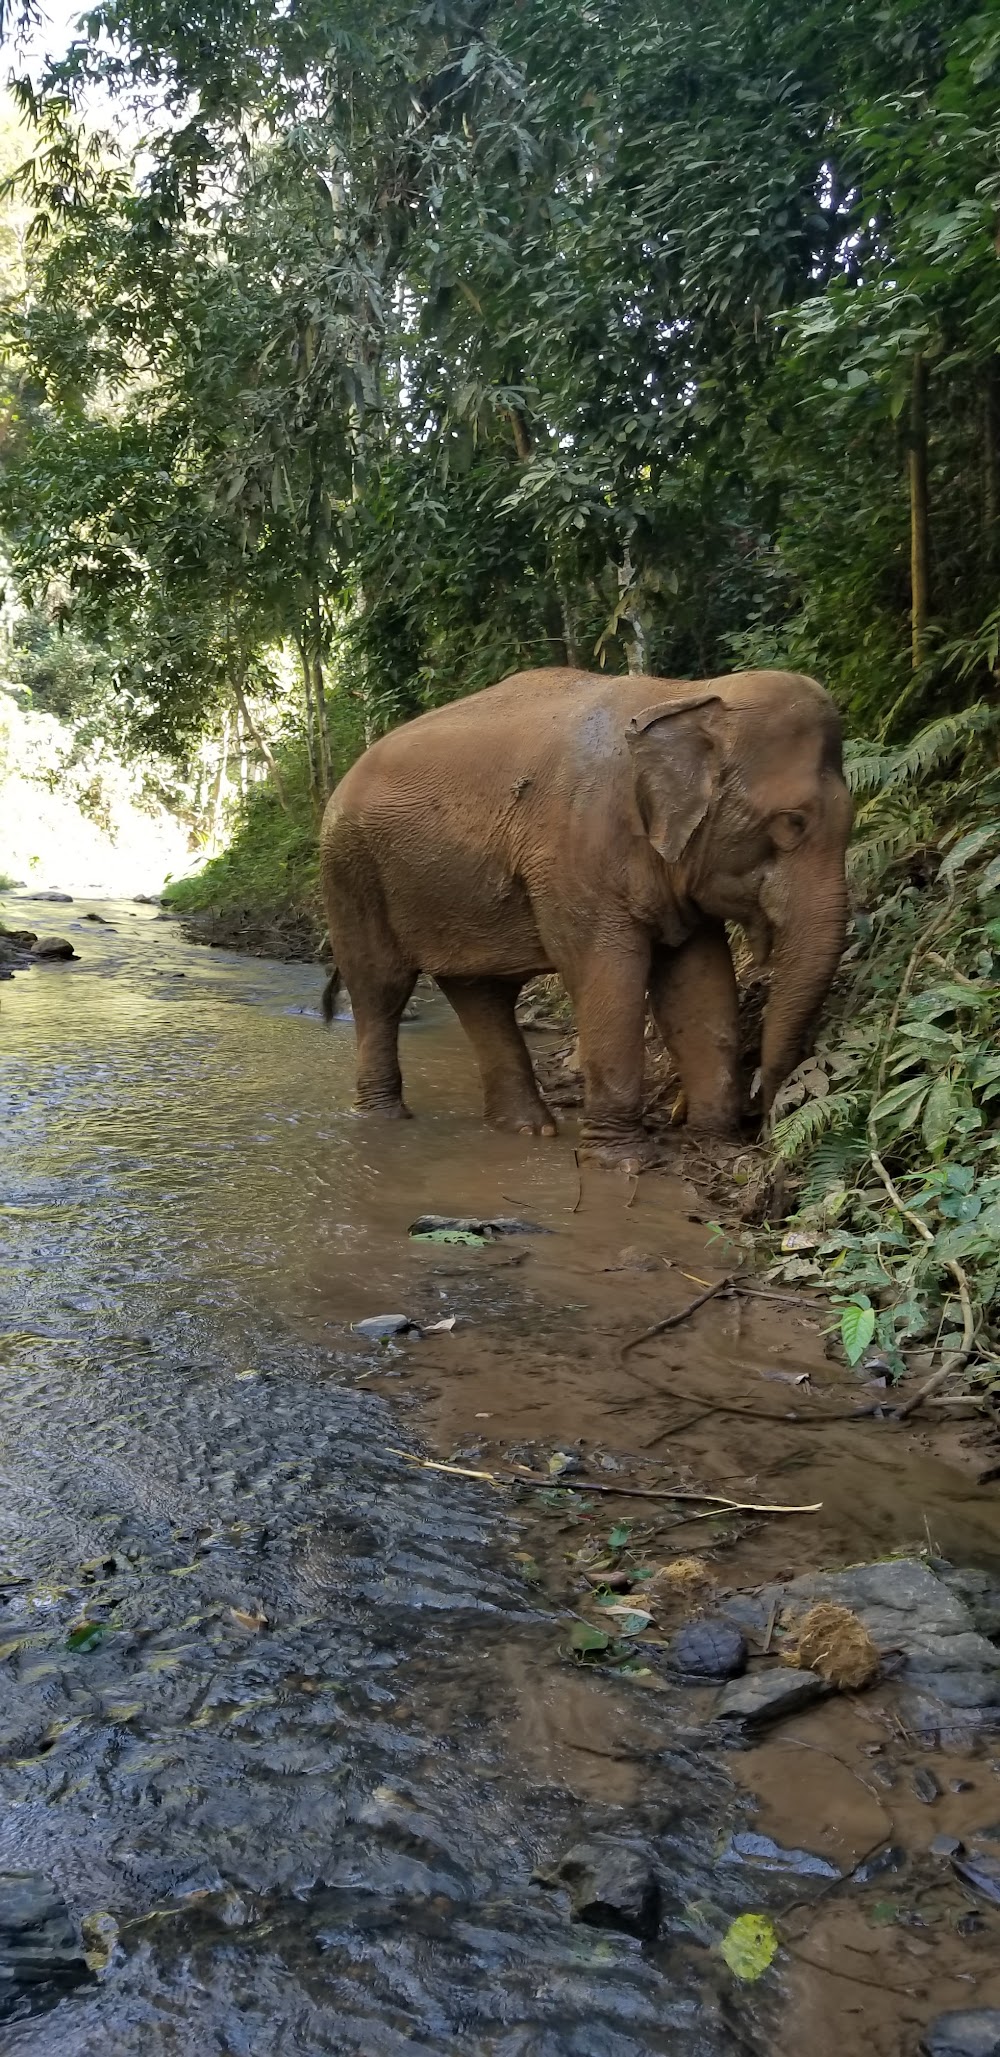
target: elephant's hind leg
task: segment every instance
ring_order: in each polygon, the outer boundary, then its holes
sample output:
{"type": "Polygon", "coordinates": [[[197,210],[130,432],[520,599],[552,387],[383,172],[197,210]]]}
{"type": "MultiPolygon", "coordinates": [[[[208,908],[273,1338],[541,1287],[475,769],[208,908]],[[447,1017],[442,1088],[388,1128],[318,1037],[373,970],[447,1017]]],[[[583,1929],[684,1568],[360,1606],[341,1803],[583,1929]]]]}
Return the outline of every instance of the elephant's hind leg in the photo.
{"type": "Polygon", "coordinates": [[[409,1111],[402,1098],[402,1079],[398,1056],[398,1033],[401,1017],[416,983],[416,973],[401,969],[397,974],[372,977],[370,973],[346,975],[352,1003],[357,1044],[357,1088],[355,1105],[358,1111],[393,1119],[409,1118],[409,1111]]]}
{"type": "Polygon", "coordinates": [[[483,1082],[485,1119],[493,1126],[507,1131],[554,1136],[557,1132],[554,1117],[540,1096],[525,1041],[515,1018],[516,1001],[523,981],[515,979],[461,979],[441,977],[437,982],[457,1015],[473,1047],[483,1082]]]}

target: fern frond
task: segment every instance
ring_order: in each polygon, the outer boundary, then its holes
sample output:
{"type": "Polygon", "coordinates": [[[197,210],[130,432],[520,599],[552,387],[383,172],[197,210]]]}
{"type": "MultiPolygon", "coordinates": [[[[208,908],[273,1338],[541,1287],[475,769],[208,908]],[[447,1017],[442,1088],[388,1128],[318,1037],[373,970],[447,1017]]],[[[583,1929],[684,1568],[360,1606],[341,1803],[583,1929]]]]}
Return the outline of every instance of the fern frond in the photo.
{"type": "Polygon", "coordinates": [[[782,1162],[791,1163],[825,1132],[847,1122],[858,1109],[859,1097],[857,1093],[838,1093],[815,1100],[811,1099],[776,1122],[772,1134],[772,1148],[776,1157],[782,1162]]]}
{"type": "Polygon", "coordinates": [[[799,1199],[799,1207],[811,1205],[823,1200],[834,1186],[846,1184],[866,1159],[867,1147],[864,1135],[860,1129],[846,1126],[825,1135],[809,1154],[799,1199]]]}
{"type": "Polygon", "coordinates": [[[911,835],[909,823],[895,822],[886,825],[861,842],[852,844],[848,852],[848,873],[854,879],[870,879],[878,875],[906,847],[911,835]]]}
{"type": "Polygon", "coordinates": [[[875,794],[882,790],[895,769],[897,753],[881,750],[871,744],[861,742],[846,746],[844,756],[844,776],[849,789],[855,797],[865,794],[875,794]]]}
{"type": "Polygon", "coordinates": [[[966,709],[941,717],[926,726],[896,756],[896,764],[889,783],[895,785],[905,780],[921,778],[936,766],[953,755],[976,734],[992,725],[997,719],[996,710],[981,701],[966,709]]]}

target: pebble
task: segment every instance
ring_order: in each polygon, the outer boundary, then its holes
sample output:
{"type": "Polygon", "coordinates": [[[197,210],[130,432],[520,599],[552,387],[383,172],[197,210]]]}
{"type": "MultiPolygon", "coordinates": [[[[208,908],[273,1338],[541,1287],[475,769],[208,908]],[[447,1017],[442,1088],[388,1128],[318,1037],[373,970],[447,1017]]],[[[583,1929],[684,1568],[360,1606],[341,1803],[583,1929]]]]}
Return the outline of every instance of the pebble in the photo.
{"type": "Polygon", "coordinates": [[[752,1726],[764,1723],[798,1711],[816,1700],[828,1690],[825,1681],[815,1673],[782,1666],[750,1674],[729,1684],[724,1690],[716,1709],[717,1717],[723,1720],[740,1721],[752,1726]]]}
{"type": "Polygon", "coordinates": [[[648,1939],[656,1933],[659,1924],[660,1892],[652,1851],[643,1842],[620,1841],[612,1837],[597,1836],[570,1849],[550,1872],[537,1874],[542,1884],[565,1886],[569,1892],[573,1919],[594,1926],[618,1930],[648,1939]]]}
{"type": "Polygon", "coordinates": [[[932,1856],[943,1858],[949,1858],[959,1855],[963,1849],[961,1838],[945,1833],[934,1836],[929,1846],[929,1851],[932,1856]]]}
{"type": "Polygon", "coordinates": [[[941,1797],[941,1788],[935,1774],[928,1767],[918,1766],[913,1773],[911,1783],[916,1798],[925,1804],[931,1805],[941,1797]]]}
{"type": "Polygon", "coordinates": [[[715,1681],[735,1678],[745,1671],[747,1660],[747,1643],[741,1632],[731,1624],[721,1620],[702,1619],[689,1622],[676,1633],[668,1646],[667,1661],[673,1670],[693,1679],[715,1681]]]}

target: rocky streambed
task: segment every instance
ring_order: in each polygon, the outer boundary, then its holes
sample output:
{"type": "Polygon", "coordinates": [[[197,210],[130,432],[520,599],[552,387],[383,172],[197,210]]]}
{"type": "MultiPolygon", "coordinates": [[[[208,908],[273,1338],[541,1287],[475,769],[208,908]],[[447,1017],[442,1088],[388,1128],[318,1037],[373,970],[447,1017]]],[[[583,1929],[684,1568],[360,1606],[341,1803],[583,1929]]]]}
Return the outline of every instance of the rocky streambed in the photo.
{"type": "Polygon", "coordinates": [[[0,2039],[13,2052],[452,2052],[554,2057],[794,2052],[952,2057],[1000,2048],[1000,1512],[958,1430],[840,1421],[850,1382],[824,1355],[821,1310],[749,1296],[713,1303],[625,1355],[622,1344],[695,1296],[723,1270],[683,1163],[635,1192],[603,1173],[578,1178],[570,1135],[548,1149],[482,1130],[471,1062],[443,1007],[421,1007],[403,1032],[415,1123],[379,1133],[350,1118],[351,1029],[319,1027],[317,969],[194,950],[154,907],[8,900],[5,927],[69,942],[77,960],[20,959],[0,995],[4,1061],[0,1433],[0,2039]],[[855,1623],[851,1677],[829,1621],[855,1623]],[[356,1325],[398,1310],[405,1325],[371,1335],[356,1325]]]}

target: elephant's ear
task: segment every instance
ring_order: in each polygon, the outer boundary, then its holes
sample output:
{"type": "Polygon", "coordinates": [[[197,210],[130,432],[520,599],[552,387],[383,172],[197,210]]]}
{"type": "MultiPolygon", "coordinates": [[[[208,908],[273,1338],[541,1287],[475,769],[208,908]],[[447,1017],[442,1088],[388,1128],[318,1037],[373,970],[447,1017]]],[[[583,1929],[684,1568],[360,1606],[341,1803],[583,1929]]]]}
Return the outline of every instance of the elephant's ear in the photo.
{"type": "Polygon", "coordinates": [[[646,833],[655,850],[668,862],[677,862],[705,815],[718,785],[722,751],[718,725],[709,711],[722,707],[721,695],[705,691],[643,710],[632,718],[627,731],[637,798],[646,833]]]}

